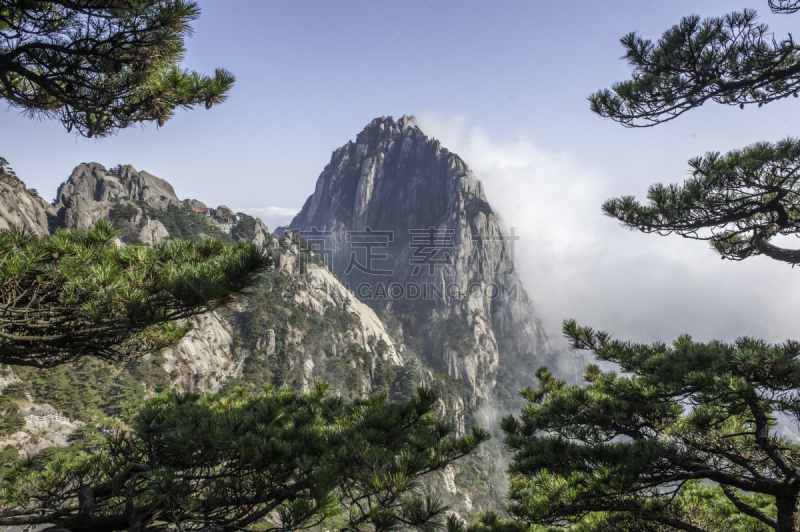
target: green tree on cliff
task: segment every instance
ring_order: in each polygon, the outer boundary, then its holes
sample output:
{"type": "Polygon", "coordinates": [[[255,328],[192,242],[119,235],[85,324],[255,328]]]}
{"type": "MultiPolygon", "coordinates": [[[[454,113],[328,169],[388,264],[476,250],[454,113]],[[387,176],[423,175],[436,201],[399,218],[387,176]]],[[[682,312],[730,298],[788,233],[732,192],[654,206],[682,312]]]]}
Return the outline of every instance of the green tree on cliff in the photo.
{"type": "Polygon", "coordinates": [[[231,396],[166,394],[147,401],[130,422],[132,431],[111,437],[100,453],[71,455],[66,452],[44,466],[19,461],[0,484],[0,525],[48,524],[75,532],[190,530],[244,530],[257,523],[261,530],[297,530],[319,525],[346,531],[385,531],[402,528],[431,531],[443,517],[447,508],[422,489],[421,478],[468,454],[489,437],[486,432],[475,428],[469,436],[451,437],[452,428],[432,413],[438,395],[422,389],[407,403],[390,403],[381,395],[351,402],[327,396],[324,385],[308,394],[298,395],[286,389],[266,388],[262,393],[249,397],[240,389],[231,396]]]}
{"type": "Polygon", "coordinates": [[[209,238],[202,242],[174,241],[151,247],[140,246],[118,247],[114,240],[120,234],[107,220],[100,220],[92,230],[58,230],[53,236],[37,236],[22,230],[0,231],[0,364],[12,364],[45,368],[87,356],[110,360],[130,359],[172,344],[187,332],[187,326],[177,326],[175,321],[211,310],[229,301],[234,294],[254,284],[259,274],[271,264],[271,258],[256,246],[242,241],[234,247],[209,238]]]}

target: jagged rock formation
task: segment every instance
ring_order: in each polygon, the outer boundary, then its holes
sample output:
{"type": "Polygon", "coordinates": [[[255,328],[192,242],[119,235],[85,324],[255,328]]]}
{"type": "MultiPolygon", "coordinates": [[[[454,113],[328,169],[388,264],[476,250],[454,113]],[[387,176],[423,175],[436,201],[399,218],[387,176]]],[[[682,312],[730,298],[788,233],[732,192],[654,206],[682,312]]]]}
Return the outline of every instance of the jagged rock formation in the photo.
{"type": "Polygon", "coordinates": [[[120,165],[110,171],[98,163],[83,163],[75,168],[67,181],[58,188],[55,206],[60,223],[67,228],[89,228],[100,218],[107,217],[115,202],[123,200],[129,202],[142,201],[154,208],[165,211],[170,205],[180,206],[180,201],[169,183],[144,171],[138,172],[130,165],[120,165]]]}
{"type": "MultiPolygon", "coordinates": [[[[253,235],[249,235],[249,241],[267,250],[272,239],[272,236],[268,228],[261,219],[254,219],[253,235]]],[[[238,225],[231,231],[234,236],[241,234],[236,230],[240,224],[236,224],[238,225]]]]}
{"type": "MultiPolygon", "coordinates": [[[[294,294],[294,302],[322,315],[329,306],[346,309],[357,317],[357,326],[347,333],[348,343],[356,343],[369,352],[373,351],[372,344],[382,340],[386,345],[381,357],[395,365],[402,365],[402,361],[395,348],[393,341],[385,329],[384,325],[373,310],[355,297],[328,268],[312,263],[307,265],[307,271],[303,277],[305,282],[294,294]]],[[[299,256],[298,247],[292,240],[293,235],[287,231],[282,242],[285,252],[279,254],[278,262],[283,265],[281,271],[289,276],[300,270],[294,267],[298,264],[299,256]]]]}
{"type": "Polygon", "coordinates": [[[0,170],[0,230],[7,229],[13,226],[29,230],[39,235],[48,235],[50,222],[56,215],[56,210],[46,202],[34,191],[28,190],[21,180],[0,170]]]}
{"type": "Polygon", "coordinates": [[[216,392],[229,377],[235,376],[237,359],[234,355],[232,347],[233,341],[232,330],[229,324],[219,316],[216,311],[190,318],[193,328],[175,347],[165,349],[156,354],[147,355],[147,357],[161,356],[165,358],[163,368],[172,377],[172,387],[184,391],[216,392]]]}
{"type": "Polygon", "coordinates": [[[159,220],[147,220],[141,224],[141,230],[139,234],[139,238],[143,244],[150,244],[148,245],[158,244],[170,238],[169,233],[164,225],[159,220]]]}
{"type": "MultiPolygon", "coordinates": [[[[128,243],[156,244],[170,238],[186,237],[183,235],[170,235],[169,231],[154,212],[172,210],[178,213],[173,215],[179,217],[185,206],[189,214],[194,213],[205,220],[205,228],[212,229],[215,236],[231,235],[235,240],[245,239],[267,250],[271,240],[271,233],[261,219],[246,217],[240,220],[230,207],[221,205],[215,209],[208,208],[206,204],[195,199],[179,200],[172,186],[166,181],[144,171],[137,171],[132,165],[120,165],[110,170],[97,163],[83,163],[75,168],[67,181],[59,186],[52,216],[55,221],[50,224],[70,228],[89,228],[99,219],[108,217],[116,213],[115,223],[122,224],[128,243]]],[[[4,206],[0,201],[0,217],[4,206]]]]}
{"type": "Polygon", "coordinates": [[[424,339],[423,354],[433,366],[463,380],[477,397],[486,397],[496,385],[498,372],[528,368],[529,375],[545,354],[546,340],[528,297],[514,269],[512,254],[513,240],[502,233],[480,183],[461,158],[442,147],[439,142],[424,135],[413,118],[405,116],[398,121],[385,117],[372,121],[355,140],[336,150],[318,179],[315,191],[289,226],[307,240],[319,242],[333,269],[361,298],[377,306],[390,300],[387,310],[399,318],[406,334],[424,339]]]}

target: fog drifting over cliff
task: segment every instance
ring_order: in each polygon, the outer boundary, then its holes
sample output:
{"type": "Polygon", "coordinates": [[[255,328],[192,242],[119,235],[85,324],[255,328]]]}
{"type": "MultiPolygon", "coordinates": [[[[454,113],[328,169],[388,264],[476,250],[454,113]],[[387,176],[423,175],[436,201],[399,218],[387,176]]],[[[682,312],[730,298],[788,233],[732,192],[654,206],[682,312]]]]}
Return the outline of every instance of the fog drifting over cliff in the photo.
{"type": "Polygon", "coordinates": [[[546,152],[527,138],[496,138],[461,116],[424,113],[418,115],[419,126],[428,135],[438,138],[447,148],[461,156],[484,184],[488,201],[506,228],[513,228],[518,237],[514,259],[524,284],[553,344],[564,345],[560,334],[561,320],[574,317],[579,323],[610,331],[614,337],[646,342],[671,340],[684,332],[703,342],[714,338],[731,341],[740,336],[755,336],[775,343],[799,336],[800,319],[796,303],[800,298],[800,274],[787,265],[758,256],[742,262],[723,261],[706,243],[684,239],[678,236],[659,237],[626,230],[617,221],[601,215],[601,204],[611,197],[625,195],[645,196],[653,171],[642,172],[642,181],[633,186],[575,162],[574,154],[546,152]]]}

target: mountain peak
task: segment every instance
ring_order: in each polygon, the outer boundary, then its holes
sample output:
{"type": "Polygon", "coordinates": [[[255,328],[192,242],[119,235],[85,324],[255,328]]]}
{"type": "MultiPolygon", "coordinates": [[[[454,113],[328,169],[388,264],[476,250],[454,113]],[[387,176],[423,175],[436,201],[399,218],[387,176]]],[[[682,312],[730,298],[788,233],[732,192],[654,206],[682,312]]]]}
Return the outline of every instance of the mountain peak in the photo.
{"type": "Polygon", "coordinates": [[[428,362],[464,382],[477,396],[486,397],[494,387],[501,360],[507,368],[523,365],[534,369],[547,343],[513,265],[513,241],[502,233],[479,180],[461,158],[421,132],[414,118],[405,115],[397,122],[391,117],[374,118],[352,141],[333,152],[332,158],[317,180],[315,189],[289,227],[318,248],[338,276],[348,283],[358,297],[376,307],[389,307],[401,323],[407,321],[411,330],[426,322],[423,345],[415,356],[434,358],[428,362]]]}
{"type": "Polygon", "coordinates": [[[383,127],[382,129],[396,125],[398,125],[402,131],[409,128],[419,127],[415,115],[404,115],[398,120],[396,122],[392,116],[383,116],[373,119],[365,129],[373,127],[383,127]]]}

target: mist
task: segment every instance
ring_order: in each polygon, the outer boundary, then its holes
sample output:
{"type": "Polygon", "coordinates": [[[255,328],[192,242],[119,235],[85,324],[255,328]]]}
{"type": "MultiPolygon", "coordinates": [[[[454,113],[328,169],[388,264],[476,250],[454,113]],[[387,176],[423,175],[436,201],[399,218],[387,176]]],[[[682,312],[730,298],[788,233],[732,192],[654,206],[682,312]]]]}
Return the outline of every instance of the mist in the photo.
{"type": "Polygon", "coordinates": [[[758,256],[741,262],[724,261],[705,243],[674,236],[663,237],[630,231],[601,213],[601,203],[614,196],[631,195],[643,198],[650,183],[647,173],[636,188],[581,162],[576,153],[545,151],[529,138],[491,136],[485,129],[462,116],[427,112],[417,116],[421,129],[461,157],[483,183],[488,200],[506,232],[512,228],[519,239],[514,246],[514,262],[553,347],[559,350],[567,348],[561,334],[561,320],[574,317],[579,323],[610,332],[616,338],[645,342],[670,342],[684,332],[701,342],[716,339],[730,342],[741,336],[760,337],[772,343],[795,338],[800,319],[795,303],[800,295],[796,274],[789,265],[758,256]]]}

